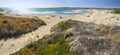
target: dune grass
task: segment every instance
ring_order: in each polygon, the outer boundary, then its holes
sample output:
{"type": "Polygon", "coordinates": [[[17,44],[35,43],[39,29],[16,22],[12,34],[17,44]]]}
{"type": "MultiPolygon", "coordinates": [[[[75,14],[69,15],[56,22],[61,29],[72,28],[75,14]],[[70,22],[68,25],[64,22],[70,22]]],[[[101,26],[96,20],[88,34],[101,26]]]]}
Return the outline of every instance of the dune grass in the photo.
{"type": "Polygon", "coordinates": [[[12,55],[29,55],[33,54],[38,55],[77,55],[77,53],[75,52],[71,52],[69,51],[70,47],[69,42],[67,41],[65,41],[64,36],[64,34],[54,34],[56,35],[53,34],[47,37],[45,37],[39,40],[33,44],[31,45],[31,44],[22,49],[18,52],[12,55]],[[32,45],[30,46],[32,47],[27,47],[29,46],[32,45]]]}
{"type": "Polygon", "coordinates": [[[0,40],[2,38],[6,38],[8,35],[8,37],[16,35],[24,34],[35,30],[39,28],[40,26],[45,25],[46,25],[44,21],[40,19],[30,18],[16,17],[0,16],[0,40]]]}
{"type": "Polygon", "coordinates": [[[60,26],[62,32],[63,31],[64,31],[70,28],[71,27],[70,24],[69,24],[65,22],[61,22],[57,25],[60,26]]]}
{"type": "Polygon", "coordinates": [[[52,27],[50,31],[53,32],[60,32],[65,31],[72,27],[73,26],[69,23],[64,21],[62,21],[52,27]]]}

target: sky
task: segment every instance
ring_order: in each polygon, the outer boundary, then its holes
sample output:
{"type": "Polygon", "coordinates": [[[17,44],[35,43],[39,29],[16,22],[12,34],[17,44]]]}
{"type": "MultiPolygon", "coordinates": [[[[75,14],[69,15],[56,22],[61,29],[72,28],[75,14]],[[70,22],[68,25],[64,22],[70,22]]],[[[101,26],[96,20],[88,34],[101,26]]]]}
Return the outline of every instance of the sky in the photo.
{"type": "Polygon", "coordinates": [[[120,7],[120,0],[0,0],[0,7],[18,7],[25,8],[40,7],[120,7]]]}

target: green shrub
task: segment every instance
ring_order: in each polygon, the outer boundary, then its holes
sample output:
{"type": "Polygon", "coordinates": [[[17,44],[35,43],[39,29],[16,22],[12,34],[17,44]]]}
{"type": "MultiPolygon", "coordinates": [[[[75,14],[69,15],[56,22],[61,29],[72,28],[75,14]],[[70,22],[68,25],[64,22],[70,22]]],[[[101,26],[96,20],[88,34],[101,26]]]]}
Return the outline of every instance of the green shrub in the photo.
{"type": "Polygon", "coordinates": [[[64,31],[71,27],[70,24],[64,23],[66,22],[60,22],[58,26],[61,28],[61,31],[64,31]]]}
{"type": "MultiPolygon", "coordinates": [[[[41,39],[36,42],[35,43],[33,47],[31,48],[35,47],[37,47],[33,49],[35,50],[30,52],[34,52],[35,55],[77,55],[77,53],[75,52],[71,52],[70,51],[69,52],[70,48],[69,42],[64,39],[64,34],[59,34],[55,35],[51,35],[42,39],[41,39]]],[[[25,48],[22,49],[18,52],[14,54],[17,55],[24,53],[27,54],[31,53],[29,52],[30,50],[30,48],[25,47],[25,48]],[[24,49],[24,51],[22,50],[24,49]],[[27,48],[27,49],[26,50],[26,48],[27,48]],[[29,50],[29,51],[28,52],[28,50],[29,50]]]]}
{"type": "Polygon", "coordinates": [[[119,14],[120,14],[120,9],[118,8],[114,9],[113,9],[112,13],[119,14]]]}
{"type": "Polygon", "coordinates": [[[20,51],[15,55],[30,55],[31,53],[28,48],[25,48],[21,49],[21,51],[20,51]]]}

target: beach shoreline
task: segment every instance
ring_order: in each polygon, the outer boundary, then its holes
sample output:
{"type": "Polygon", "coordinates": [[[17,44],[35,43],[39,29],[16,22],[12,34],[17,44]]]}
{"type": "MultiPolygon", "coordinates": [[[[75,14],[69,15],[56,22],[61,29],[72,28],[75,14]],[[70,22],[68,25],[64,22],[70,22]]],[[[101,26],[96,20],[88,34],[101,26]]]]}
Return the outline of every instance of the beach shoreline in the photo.
{"type": "MultiPolygon", "coordinates": [[[[120,26],[120,15],[116,14],[114,14],[110,12],[112,10],[101,10],[91,9],[87,9],[85,13],[73,15],[68,15],[62,16],[62,15],[48,16],[50,15],[44,16],[23,16],[23,17],[35,17],[39,19],[41,19],[45,21],[47,25],[45,26],[43,26],[38,29],[37,30],[27,34],[24,34],[20,37],[16,39],[14,38],[9,39],[5,41],[6,40],[0,40],[0,46],[1,44],[0,49],[0,54],[3,55],[8,55],[14,53],[18,51],[25,46],[30,43],[36,41],[40,39],[46,35],[47,35],[51,34],[50,30],[53,26],[62,21],[65,21],[70,19],[73,20],[81,21],[85,22],[89,22],[94,23],[98,25],[102,25],[100,24],[111,26],[120,26]],[[40,37],[37,37],[38,36],[40,37]]],[[[6,15],[9,16],[18,17],[22,17],[22,16],[19,16],[9,14],[2,12],[6,15]]]]}

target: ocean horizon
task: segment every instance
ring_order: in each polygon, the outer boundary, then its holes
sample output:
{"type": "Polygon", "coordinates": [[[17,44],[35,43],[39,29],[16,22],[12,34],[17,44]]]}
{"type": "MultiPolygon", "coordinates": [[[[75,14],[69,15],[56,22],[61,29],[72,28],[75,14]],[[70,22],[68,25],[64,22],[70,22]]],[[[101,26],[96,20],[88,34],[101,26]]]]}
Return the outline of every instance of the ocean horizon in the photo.
{"type": "Polygon", "coordinates": [[[31,16],[44,15],[67,15],[76,14],[80,14],[84,12],[84,9],[80,9],[70,8],[61,8],[57,7],[59,8],[3,8],[4,10],[12,14],[21,15],[31,16]]]}

